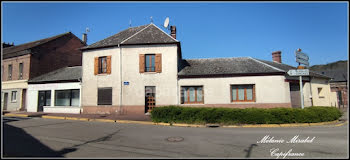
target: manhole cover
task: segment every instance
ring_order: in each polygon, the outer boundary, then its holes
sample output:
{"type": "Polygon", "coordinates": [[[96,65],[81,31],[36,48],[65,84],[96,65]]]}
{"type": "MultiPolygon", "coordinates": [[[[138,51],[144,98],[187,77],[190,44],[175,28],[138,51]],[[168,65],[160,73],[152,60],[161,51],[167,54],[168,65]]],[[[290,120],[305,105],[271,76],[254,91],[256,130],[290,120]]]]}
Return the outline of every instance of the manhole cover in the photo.
{"type": "Polygon", "coordinates": [[[184,140],[184,138],[180,137],[170,137],[166,139],[167,141],[172,142],[180,142],[184,140]]]}

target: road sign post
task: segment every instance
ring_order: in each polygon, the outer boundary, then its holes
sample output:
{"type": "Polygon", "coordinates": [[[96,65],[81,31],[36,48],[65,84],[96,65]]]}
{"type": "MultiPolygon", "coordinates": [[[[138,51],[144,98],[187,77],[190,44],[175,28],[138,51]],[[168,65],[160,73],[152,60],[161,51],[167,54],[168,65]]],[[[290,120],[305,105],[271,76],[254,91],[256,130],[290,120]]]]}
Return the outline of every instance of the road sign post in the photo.
{"type": "MultiPolygon", "coordinates": [[[[304,108],[304,100],[303,91],[302,76],[308,76],[309,74],[309,70],[307,69],[299,69],[295,70],[289,70],[287,73],[291,76],[299,76],[300,91],[301,107],[303,110],[304,108]]],[[[301,52],[301,48],[297,49],[295,53],[296,57],[296,62],[298,62],[300,67],[300,64],[305,64],[303,65],[309,66],[309,61],[308,63],[309,58],[307,54],[301,52]]]]}
{"type": "Polygon", "coordinates": [[[301,105],[301,108],[304,109],[304,100],[303,91],[302,76],[299,76],[300,90],[301,105]]]}

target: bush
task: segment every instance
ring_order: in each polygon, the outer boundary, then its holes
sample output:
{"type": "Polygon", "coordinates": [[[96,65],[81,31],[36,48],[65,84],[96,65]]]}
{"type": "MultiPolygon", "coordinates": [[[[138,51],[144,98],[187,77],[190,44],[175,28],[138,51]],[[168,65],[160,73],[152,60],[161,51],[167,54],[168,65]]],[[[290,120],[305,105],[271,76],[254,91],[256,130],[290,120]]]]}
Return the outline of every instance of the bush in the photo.
{"type": "Polygon", "coordinates": [[[273,108],[269,109],[255,108],[237,109],[239,108],[205,108],[189,107],[169,106],[164,107],[157,107],[152,110],[151,115],[152,122],[178,123],[201,124],[212,123],[227,124],[271,124],[294,123],[310,123],[330,121],[336,120],[340,118],[342,114],[337,108],[333,107],[307,107],[303,109],[297,108],[273,108]]]}

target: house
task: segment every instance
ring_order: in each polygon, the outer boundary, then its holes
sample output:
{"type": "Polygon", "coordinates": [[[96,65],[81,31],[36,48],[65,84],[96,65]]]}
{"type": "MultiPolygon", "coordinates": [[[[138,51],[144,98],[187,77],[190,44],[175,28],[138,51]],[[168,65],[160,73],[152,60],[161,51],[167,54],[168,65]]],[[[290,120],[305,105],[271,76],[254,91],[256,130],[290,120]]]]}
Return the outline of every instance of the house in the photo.
{"type": "MultiPolygon", "coordinates": [[[[145,114],[155,107],[173,105],[196,107],[227,107],[236,108],[255,107],[260,108],[283,107],[300,107],[299,82],[297,77],[289,77],[286,72],[294,67],[282,64],[280,51],[272,53],[274,62],[256,59],[249,57],[227,58],[195,59],[183,59],[180,42],[176,38],[176,27],[172,25],[170,35],[152,23],[151,24],[129,28],[107,38],[85,47],[81,48],[83,52],[82,73],[82,114],[145,114]]],[[[320,105],[330,105],[330,96],[329,77],[311,72],[310,76],[303,77],[305,106],[320,105]]]]}
{"type": "Polygon", "coordinates": [[[322,75],[323,74],[333,78],[330,81],[331,91],[336,93],[337,97],[338,107],[342,106],[343,107],[347,107],[348,105],[348,101],[347,84],[348,78],[347,74],[348,74],[347,68],[343,68],[345,69],[328,70],[320,71],[322,75]]]}
{"type": "Polygon", "coordinates": [[[27,112],[35,112],[58,113],[71,113],[80,114],[80,108],[81,104],[80,100],[81,94],[80,90],[81,88],[81,66],[76,66],[72,67],[65,67],[45,74],[34,78],[28,81],[27,102],[27,112]]]}
{"type": "Polygon", "coordinates": [[[43,74],[68,66],[81,66],[81,52],[78,48],[85,46],[85,43],[80,40],[80,39],[70,32],[66,33],[43,39],[19,45],[6,45],[6,48],[3,48],[2,57],[2,93],[1,106],[3,110],[11,111],[26,110],[26,94],[28,86],[28,80],[32,79],[43,74]]]}

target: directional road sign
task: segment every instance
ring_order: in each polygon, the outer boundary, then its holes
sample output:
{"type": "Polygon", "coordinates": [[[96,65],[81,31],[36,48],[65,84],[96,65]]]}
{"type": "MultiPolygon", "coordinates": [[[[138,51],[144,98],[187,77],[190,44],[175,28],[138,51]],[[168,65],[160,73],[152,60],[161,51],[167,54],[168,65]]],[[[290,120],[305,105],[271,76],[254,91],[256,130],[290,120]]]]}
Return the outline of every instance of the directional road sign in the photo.
{"type": "Polygon", "coordinates": [[[289,70],[287,73],[291,76],[308,76],[309,74],[309,69],[298,69],[296,70],[289,70]]]}
{"type": "Polygon", "coordinates": [[[297,51],[295,52],[296,56],[296,62],[303,64],[307,66],[309,66],[309,61],[308,63],[309,58],[308,55],[299,51],[297,51]]]}

